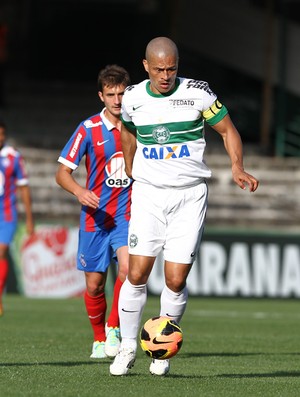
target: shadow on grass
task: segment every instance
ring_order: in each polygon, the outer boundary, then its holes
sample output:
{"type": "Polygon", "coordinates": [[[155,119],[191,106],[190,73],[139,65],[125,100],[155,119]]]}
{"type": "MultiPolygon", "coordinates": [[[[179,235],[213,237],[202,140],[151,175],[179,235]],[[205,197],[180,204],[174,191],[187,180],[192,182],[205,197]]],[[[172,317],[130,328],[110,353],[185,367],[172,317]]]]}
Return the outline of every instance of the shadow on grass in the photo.
{"type": "MultiPolygon", "coordinates": [[[[171,378],[172,379],[206,379],[219,378],[229,379],[265,378],[277,378],[279,377],[284,378],[293,377],[295,378],[300,377],[300,371],[276,371],[268,373],[234,374],[220,374],[208,376],[199,375],[169,374],[165,377],[154,377],[157,379],[171,378]]],[[[0,367],[11,367],[42,366],[53,366],[70,367],[74,367],[84,365],[98,365],[98,362],[58,362],[24,363],[0,363],[0,367]]],[[[134,377],[149,376],[148,374],[146,375],[138,373],[131,372],[126,375],[126,377],[134,377]]],[[[237,356],[237,354],[225,354],[225,356],[237,356]]],[[[224,354],[222,354],[216,354],[220,356],[224,354]]],[[[207,356],[207,354],[203,356],[207,356]]]]}
{"type": "Polygon", "coordinates": [[[220,374],[213,377],[222,378],[267,378],[288,377],[300,377],[300,371],[275,371],[277,372],[269,373],[262,373],[242,374],[220,374]]]}
{"type": "MultiPolygon", "coordinates": [[[[300,352],[276,353],[265,353],[261,352],[251,353],[220,353],[214,352],[212,353],[181,353],[179,357],[188,359],[198,357],[198,358],[205,357],[235,357],[258,356],[276,356],[280,355],[295,356],[300,355],[300,352]]],[[[0,362],[0,367],[27,366],[40,366],[42,365],[51,366],[74,367],[84,365],[99,365],[100,361],[82,361],[70,362],[72,361],[64,362],[35,362],[29,363],[31,362],[19,363],[15,362],[9,363],[0,362]]],[[[112,362],[111,360],[102,360],[101,363],[108,364],[112,362]]]]}
{"type": "MultiPolygon", "coordinates": [[[[295,378],[300,377],[300,371],[273,371],[275,372],[263,373],[225,374],[206,375],[204,376],[200,374],[199,375],[191,374],[193,375],[175,374],[169,374],[165,377],[153,377],[159,379],[169,378],[178,379],[197,379],[228,378],[234,379],[249,378],[276,378],[280,377],[284,378],[293,377],[295,378]]],[[[8,367],[49,366],[74,367],[84,365],[99,365],[99,362],[89,362],[84,361],[80,362],[44,362],[36,363],[38,362],[28,363],[0,363],[0,367],[8,367]]],[[[217,356],[230,356],[234,357],[238,356],[255,355],[260,355],[261,353],[240,354],[234,353],[213,353],[211,354],[208,353],[204,354],[197,354],[198,357],[217,356]]],[[[126,375],[126,377],[137,377],[144,376],[144,374],[131,372],[126,375]]],[[[196,356],[196,354],[184,355],[189,357],[196,356]]],[[[294,354],[299,355],[299,353],[284,353],[287,354],[294,354]]],[[[147,373],[147,378],[149,375],[147,373]]]]}
{"type": "MultiPolygon", "coordinates": [[[[246,373],[238,374],[240,373],[226,374],[227,373],[210,375],[192,374],[182,374],[171,373],[167,375],[167,378],[176,379],[211,379],[216,378],[223,379],[221,378],[228,379],[275,378],[286,378],[291,377],[296,378],[300,377],[300,371],[273,371],[275,372],[261,373],[246,373]]],[[[257,352],[247,353],[221,353],[215,352],[199,353],[196,352],[192,353],[180,353],[181,358],[189,359],[205,357],[234,357],[261,356],[299,356],[300,352],[272,353],[257,352]]],[[[11,367],[35,367],[44,366],[70,367],[87,366],[85,365],[95,366],[99,366],[99,361],[79,361],[71,362],[60,361],[56,362],[6,362],[8,363],[0,362],[0,368],[11,367]]],[[[125,377],[140,377],[145,375],[140,373],[131,372],[125,377]]],[[[100,362],[107,365],[112,360],[104,360],[100,362]]],[[[154,377],[158,379],[163,379],[166,377],[154,377]]]]}
{"type": "MultiPolygon", "coordinates": [[[[209,379],[218,378],[223,379],[221,378],[228,379],[240,379],[245,378],[243,379],[252,378],[277,378],[281,377],[284,378],[293,377],[295,378],[300,377],[300,371],[275,371],[277,372],[269,373],[256,373],[246,374],[248,373],[242,374],[226,374],[208,375],[202,376],[204,375],[198,375],[200,376],[195,375],[169,374],[167,376],[168,378],[179,379],[189,379],[187,378],[194,379],[198,378],[201,379],[209,379]]],[[[155,377],[158,378],[160,377],[155,377]]]]}
{"type": "Polygon", "coordinates": [[[200,357],[198,358],[205,357],[234,357],[253,356],[272,356],[270,355],[279,356],[283,355],[295,356],[300,355],[300,352],[274,353],[254,352],[256,353],[180,353],[180,357],[185,358],[189,358],[200,357]]]}
{"type": "MultiPolygon", "coordinates": [[[[42,365],[49,366],[55,366],[70,367],[74,367],[84,365],[99,365],[99,361],[91,362],[83,361],[81,362],[35,362],[29,363],[31,362],[25,363],[15,363],[17,362],[11,363],[1,363],[0,361],[0,367],[6,367],[21,366],[19,367],[26,366],[44,366],[42,365]]],[[[104,364],[109,363],[103,361],[104,364]]]]}

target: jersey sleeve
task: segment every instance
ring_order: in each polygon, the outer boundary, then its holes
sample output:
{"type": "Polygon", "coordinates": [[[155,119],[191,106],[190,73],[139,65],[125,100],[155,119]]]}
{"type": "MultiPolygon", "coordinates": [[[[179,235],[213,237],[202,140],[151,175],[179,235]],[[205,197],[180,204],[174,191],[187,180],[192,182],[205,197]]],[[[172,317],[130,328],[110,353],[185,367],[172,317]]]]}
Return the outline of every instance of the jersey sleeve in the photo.
{"type": "Polygon", "coordinates": [[[16,156],[15,160],[16,168],[16,185],[19,186],[24,186],[28,185],[28,177],[27,173],[24,159],[20,153],[16,156]]]}
{"type": "Polygon", "coordinates": [[[223,119],[228,112],[225,106],[218,101],[217,96],[210,88],[208,83],[204,81],[198,81],[198,85],[200,85],[203,93],[202,115],[204,119],[211,127],[223,119]]]}
{"type": "Polygon", "coordinates": [[[121,115],[121,120],[123,125],[130,131],[135,133],[136,132],[136,128],[134,124],[133,123],[133,122],[125,120],[121,115]]]}
{"type": "Polygon", "coordinates": [[[57,161],[65,165],[73,170],[76,170],[82,158],[86,153],[87,148],[88,136],[87,132],[85,128],[82,123],[81,123],[69,140],[61,152],[61,153],[57,161]]]}
{"type": "Polygon", "coordinates": [[[213,126],[224,118],[228,112],[227,108],[216,99],[205,111],[203,111],[202,115],[206,122],[211,126],[213,126]]]}
{"type": "MultiPolygon", "coordinates": [[[[135,133],[136,132],[136,128],[133,122],[132,122],[130,117],[126,110],[126,107],[124,103],[123,102],[122,105],[122,111],[120,117],[122,124],[130,131],[135,133]]],[[[124,102],[124,98],[123,101],[124,102]]]]}

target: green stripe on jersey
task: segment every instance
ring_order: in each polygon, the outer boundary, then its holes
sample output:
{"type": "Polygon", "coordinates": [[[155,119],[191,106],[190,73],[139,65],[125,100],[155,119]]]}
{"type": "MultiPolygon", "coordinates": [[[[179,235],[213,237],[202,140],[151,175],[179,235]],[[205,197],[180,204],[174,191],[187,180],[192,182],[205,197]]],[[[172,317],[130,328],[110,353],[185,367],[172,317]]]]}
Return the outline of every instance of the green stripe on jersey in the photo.
{"type": "Polygon", "coordinates": [[[223,104],[222,107],[220,111],[214,116],[207,120],[206,121],[211,127],[223,119],[228,113],[228,111],[227,109],[223,104]]]}
{"type": "Polygon", "coordinates": [[[139,142],[145,145],[153,145],[159,143],[163,144],[166,143],[179,143],[197,140],[203,137],[203,121],[201,117],[200,119],[192,121],[179,122],[140,126],[137,127],[137,138],[139,142]],[[160,132],[161,130],[166,139],[164,140],[158,141],[160,132]]]}

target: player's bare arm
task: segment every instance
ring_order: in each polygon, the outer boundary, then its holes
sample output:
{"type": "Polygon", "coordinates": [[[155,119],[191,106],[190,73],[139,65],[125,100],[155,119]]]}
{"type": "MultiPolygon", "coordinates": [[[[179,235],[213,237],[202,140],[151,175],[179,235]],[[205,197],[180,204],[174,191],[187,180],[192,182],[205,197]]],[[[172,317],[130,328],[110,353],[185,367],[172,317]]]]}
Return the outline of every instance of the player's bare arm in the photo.
{"type": "Polygon", "coordinates": [[[248,173],[244,170],[243,161],[243,150],[242,143],[240,135],[231,120],[229,115],[227,114],[222,120],[212,127],[222,136],[225,148],[230,158],[232,166],[232,174],[234,182],[242,189],[245,190],[247,184],[250,192],[254,192],[257,189],[259,182],[255,177],[248,173]]]}
{"type": "Polygon", "coordinates": [[[70,193],[77,197],[78,201],[83,205],[85,205],[95,209],[97,209],[99,204],[99,199],[97,195],[93,191],[86,189],[79,185],[72,175],[72,169],[62,164],[60,164],[57,171],[56,176],[56,182],[64,189],[70,193]]]}
{"type": "Polygon", "coordinates": [[[21,198],[23,202],[25,211],[26,219],[26,228],[28,235],[32,235],[34,232],[34,221],[32,211],[32,205],[31,194],[30,189],[28,185],[24,185],[26,186],[19,186],[18,188],[20,192],[21,198]]]}
{"type": "Polygon", "coordinates": [[[132,132],[129,130],[122,124],[121,131],[121,136],[122,148],[124,157],[125,165],[125,171],[127,176],[131,178],[132,178],[132,170],[133,160],[136,150],[137,146],[136,139],[136,135],[132,132]]]}

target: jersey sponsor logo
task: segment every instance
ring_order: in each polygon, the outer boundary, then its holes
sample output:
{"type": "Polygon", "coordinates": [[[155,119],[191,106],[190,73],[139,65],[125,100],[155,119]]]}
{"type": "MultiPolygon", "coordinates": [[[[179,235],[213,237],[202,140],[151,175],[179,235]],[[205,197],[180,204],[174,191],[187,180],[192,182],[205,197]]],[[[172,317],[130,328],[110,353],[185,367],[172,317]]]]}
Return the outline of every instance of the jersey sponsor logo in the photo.
{"type": "Polygon", "coordinates": [[[194,100],[186,99],[170,99],[169,102],[172,107],[193,107],[195,103],[194,100]]]}
{"type": "Polygon", "coordinates": [[[92,123],[94,122],[91,120],[87,120],[83,123],[86,128],[90,128],[100,126],[98,125],[103,125],[103,123],[104,122],[100,121],[96,123],[92,123]]]}
{"type": "Polygon", "coordinates": [[[155,141],[159,144],[162,144],[167,143],[170,137],[170,132],[168,128],[164,126],[156,126],[152,131],[152,135],[155,141]]]}
{"type": "Polygon", "coordinates": [[[190,153],[187,144],[180,146],[164,146],[159,148],[151,147],[152,148],[147,147],[147,146],[143,148],[143,154],[145,159],[158,160],[166,160],[186,157],[190,157],[190,153]]]}
{"type": "Polygon", "coordinates": [[[74,143],[74,144],[71,149],[70,153],[70,157],[73,158],[76,154],[78,147],[82,138],[82,134],[80,133],[78,133],[78,134],[74,143]]]}
{"type": "Polygon", "coordinates": [[[192,88],[201,89],[205,91],[210,95],[215,96],[215,95],[211,89],[210,88],[207,82],[198,80],[189,80],[186,85],[187,89],[192,88]]]}
{"type": "Polygon", "coordinates": [[[114,187],[118,188],[127,187],[130,183],[130,178],[126,175],[125,170],[125,164],[123,154],[122,152],[117,152],[112,155],[108,161],[105,168],[108,177],[105,182],[108,187],[114,187]]]}
{"type": "Polygon", "coordinates": [[[130,85],[125,88],[125,92],[128,91],[130,91],[135,88],[134,85],[130,85]]]}
{"type": "Polygon", "coordinates": [[[104,144],[110,140],[106,140],[101,142],[99,141],[97,141],[97,146],[100,146],[104,144]]]}

